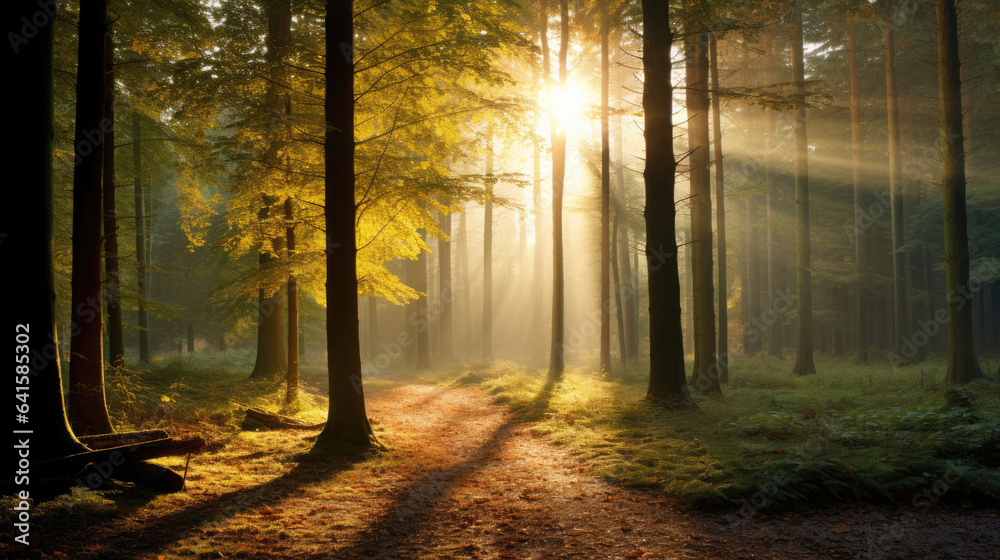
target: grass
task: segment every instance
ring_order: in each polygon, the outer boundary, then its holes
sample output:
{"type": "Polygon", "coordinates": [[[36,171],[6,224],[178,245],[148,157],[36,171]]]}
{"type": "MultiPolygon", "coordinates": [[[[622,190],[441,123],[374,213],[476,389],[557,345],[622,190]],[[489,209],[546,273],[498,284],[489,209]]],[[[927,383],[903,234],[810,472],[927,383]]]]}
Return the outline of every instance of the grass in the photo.
{"type": "Polygon", "coordinates": [[[654,487],[693,506],[749,506],[754,509],[800,502],[856,500],[924,504],[934,498],[971,500],[1000,498],[1000,383],[980,379],[957,391],[941,383],[945,368],[941,360],[895,370],[886,365],[857,366],[846,359],[825,358],[817,364],[818,374],[801,377],[789,374],[790,365],[779,359],[759,357],[734,362],[724,398],[698,398],[699,412],[664,412],[645,401],[645,371],[634,367],[611,379],[582,369],[571,369],[549,395],[544,392],[544,371],[529,371],[510,362],[478,363],[437,381],[444,384],[479,385],[492,393],[497,401],[533,420],[537,432],[570,449],[589,464],[598,475],[624,485],[654,487]]]}

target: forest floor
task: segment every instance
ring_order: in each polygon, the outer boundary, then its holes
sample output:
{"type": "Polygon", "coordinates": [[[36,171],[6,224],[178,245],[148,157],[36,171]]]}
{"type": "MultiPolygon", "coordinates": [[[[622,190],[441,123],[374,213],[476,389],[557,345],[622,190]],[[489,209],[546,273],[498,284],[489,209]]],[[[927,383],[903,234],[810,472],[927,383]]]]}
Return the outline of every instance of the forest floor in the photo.
{"type": "MultiPolygon", "coordinates": [[[[1000,548],[1000,508],[937,504],[925,512],[912,507],[845,504],[770,512],[765,508],[746,520],[733,510],[709,512],[684,507],[655,489],[625,489],[597,477],[564,446],[554,445],[526,416],[511,413],[483,389],[383,380],[368,403],[375,430],[389,449],[358,461],[341,463],[302,459],[316,433],[284,431],[242,431],[226,443],[191,458],[185,492],[169,495],[145,494],[127,486],[98,493],[79,490],[43,505],[33,522],[29,549],[13,548],[3,539],[0,557],[77,559],[288,558],[781,558],[949,558],[992,559],[1000,548]]],[[[183,471],[184,458],[162,460],[164,464],[183,471]]]]}

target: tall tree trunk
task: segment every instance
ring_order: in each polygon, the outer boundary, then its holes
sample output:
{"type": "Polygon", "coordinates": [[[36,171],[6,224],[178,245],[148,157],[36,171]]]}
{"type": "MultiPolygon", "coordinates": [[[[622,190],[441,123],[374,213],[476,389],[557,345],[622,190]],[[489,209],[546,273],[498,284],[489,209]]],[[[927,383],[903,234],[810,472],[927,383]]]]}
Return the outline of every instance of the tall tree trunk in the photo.
{"type": "MultiPolygon", "coordinates": [[[[430,369],[430,328],[428,308],[429,293],[428,280],[428,255],[427,251],[421,251],[416,260],[412,261],[414,289],[422,294],[418,298],[415,305],[417,318],[416,331],[416,369],[430,369]]],[[[422,229],[418,231],[422,240],[426,243],[426,231],[422,229]]]]}
{"type": "Polygon", "coordinates": [[[803,33],[801,0],[796,0],[796,8],[794,18],[794,36],[792,44],[793,79],[796,87],[794,99],[795,107],[795,116],[793,126],[795,141],[795,176],[796,226],[797,249],[796,253],[798,334],[797,339],[797,358],[792,372],[801,375],[816,373],[813,358],[813,333],[811,295],[811,251],[809,211],[808,160],[808,144],[806,124],[806,93],[804,71],[803,33]]]}
{"type": "Polygon", "coordinates": [[[939,94],[941,113],[942,185],[943,194],[946,279],[945,291],[948,301],[948,365],[946,378],[949,383],[966,383],[981,375],[973,344],[972,306],[970,289],[969,254],[967,226],[965,165],[963,139],[960,64],[957,18],[955,0],[937,0],[936,13],[938,26],[939,94]]]}
{"type": "Polygon", "coordinates": [[[890,186],[891,226],[893,277],[893,322],[894,326],[893,349],[900,363],[909,363],[909,357],[903,357],[904,342],[908,339],[907,300],[906,256],[904,245],[902,154],[900,144],[900,132],[898,102],[898,92],[896,82],[894,36],[890,10],[891,0],[886,0],[884,6],[884,56],[886,75],[886,85],[888,125],[889,171],[890,186]]]}
{"type": "Polygon", "coordinates": [[[473,354],[473,328],[471,294],[471,286],[469,274],[469,261],[470,257],[468,247],[467,209],[463,207],[460,214],[459,227],[458,265],[459,283],[461,290],[464,330],[464,356],[470,358],[473,354]]]}
{"type": "Polygon", "coordinates": [[[124,347],[120,293],[119,256],[117,224],[115,174],[114,91],[114,71],[112,34],[109,27],[105,41],[105,67],[104,84],[105,90],[104,113],[108,128],[104,141],[102,178],[103,190],[105,249],[105,292],[107,296],[107,305],[109,352],[110,364],[115,368],[124,368],[124,347]]]}
{"type": "MultiPolygon", "coordinates": [[[[18,0],[7,3],[3,18],[3,29],[20,29],[22,18],[41,13],[50,20],[39,27],[36,35],[3,51],[3,67],[11,84],[9,101],[16,110],[11,111],[7,123],[16,134],[5,136],[4,153],[13,164],[7,170],[9,185],[2,211],[5,235],[0,246],[0,260],[10,266],[14,263],[19,267],[17,297],[11,297],[6,310],[15,345],[14,387],[9,386],[12,393],[19,395],[30,389],[30,409],[25,423],[4,423],[9,429],[30,431],[27,436],[14,432],[13,439],[29,439],[31,461],[38,461],[84,452],[88,449],[76,439],[68,423],[64,403],[55,318],[55,289],[53,255],[53,184],[52,161],[53,117],[53,21],[56,16],[54,3],[40,13],[36,0],[18,0]]],[[[21,489],[32,492],[45,486],[37,482],[21,489]]]]}
{"type": "Polygon", "coordinates": [[[142,182],[141,149],[141,124],[139,115],[133,112],[132,132],[133,156],[133,165],[135,170],[134,187],[134,200],[136,231],[135,240],[137,269],[138,315],[139,361],[143,364],[150,363],[149,322],[147,307],[148,292],[147,285],[147,229],[144,194],[142,182]]]}
{"type": "Polygon", "coordinates": [[[692,266],[694,310],[696,321],[695,344],[695,367],[691,382],[704,394],[721,393],[716,355],[716,340],[715,305],[713,289],[712,188],[710,170],[709,85],[709,33],[702,32],[693,38],[693,58],[691,68],[693,75],[689,76],[687,89],[690,147],[694,151],[690,154],[692,195],[692,233],[694,262],[692,266]]]}
{"type": "MultiPolygon", "coordinates": [[[[563,203],[567,136],[563,123],[556,123],[553,116],[552,150],[553,170],[552,176],[553,216],[553,301],[551,354],[548,375],[549,381],[557,381],[561,379],[565,366],[564,343],[565,313],[564,289],[563,224],[563,203]]],[[[569,39],[569,23],[568,0],[559,0],[561,23],[559,58],[559,88],[565,90],[568,74],[567,62],[569,39]]]]}
{"type": "Polygon", "coordinates": [[[858,270],[855,288],[856,292],[856,311],[858,324],[856,342],[859,361],[863,364],[868,364],[868,349],[871,345],[869,330],[870,324],[869,314],[870,302],[868,274],[868,257],[867,253],[868,239],[867,224],[864,223],[864,190],[862,170],[863,166],[863,130],[861,126],[860,105],[861,101],[856,39],[856,19],[851,19],[849,30],[850,83],[851,91],[852,169],[855,219],[854,230],[855,259],[858,270]]]}
{"type": "Polygon", "coordinates": [[[601,27],[601,139],[602,145],[601,154],[601,258],[600,279],[601,299],[600,368],[606,372],[611,372],[610,323],[610,213],[610,169],[609,102],[610,69],[609,52],[609,30],[606,15],[601,27]]]}
{"type": "Polygon", "coordinates": [[[612,287],[614,294],[617,328],[617,334],[619,345],[620,360],[623,370],[626,363],[626,354],[627,354],[621,293],[622,287],[620,280],[619,267],[618,234],[620,227],[619,223],[620,209],[614,213],[611,226],[610,255],[612,278],[612,287]]]}
{"type": "Polygon", "coordinates": [[[617,98],[615,151],[618,200],[619,223],[620,231],[618,237],[618,249],[622,275],[624,333],[626,348],[623,360],[638,359],[639,348],[638,339],[638,292],[634,283],[634,275],[639,272],[632,267],[630,256],[634,255],[630,248],[627,222],[628,210],[625,178],[623,129],[621,116],[622,86],[619,81],[619,94],[617,98]]]}
{"type": "MultiPolygon", "coordinates": [[[[768,356],[778,356],[782,354],[784,334],[784,317],[783,306],[776,304],[781,286],[779,278],[779,233],[777,229],[780,212],[778,208],[778,184],[775,178],[775,167],[773,163],[773,157],[776,146],[776,136],[775,113],[773,109],[764,107],[764,176],[766,229],[765,233],[766,251],[766,269],[767,309],[774,314],[774,321],[768,325],[766,334],[768,347],[768,356]]],[[[764,87],[768,88],[774,85],[773,75],[776,55],[774,35],[769,32],[766,36],[766,64],[764,74],[764,87]]]]}
{"type": "Polygon", "coordinates": [[[757,198],[754,194],[748,194],[745,199],[746,217],[748,230],[747,235],[747,263],[746,302],[749,321],[748,325],[755,325],[756,329],[752,329],[747,350],[748,355],[756,354],[762,350],[762,339],[765,329],[770,331],[770,326],[764,325],[761,321],[762,315],[760,244],[759,217],[757,198]]]}
{"type": "MultiPolygon", "coordinates": [[[[285,403],[289,404],[295,401],[298,395],[299,373],[299,321],[297,287],[297,279],[292,271],[296,250],[296,241],[293,202],[291,198],[286,198],[284,206],[286,225],[286,247],[289,264],[289,273],[287,283],[288,329],[288,364],[285,403]]],[[[374,341],[370,341],[370,345],[374,345],[374,341]]]]}
{"type": "Polygon", "coordinates": [[[378,334],[378,297],[369,295],[367,304],[368,318],[367,322],[369,347],[368,350],[369,359],[373,364],[379,355],[378,334]]]}
{"type": "Polygon", "coordinates": [[[368,449],[373,444],[373,435],[367,416],[363,391],[358,314],[356,255],[357,247],[355,228],[356,212],[355,186],[354,91],[353,52],[354,36],[352,0],[329,0],[326,5],[326,42],[327,62],[325,75],[326,91],[324,110],[326,123],[324,148],[325,164],[325,217],[327,236],[326,256],[327,336],[329,399],[328,419],[311,452],[322,454],[340,454],[368,449]]]}
{"type": "Polygon", "coordinates": [[[104,119],[105,69],[106,0],[82,2],[80,9],[75,136],[75,163],[73,176],[72,275],[71,316],[77,330],[70,342],[71,353],[69,395],[69,416],[74,432],[81,435],[110,433],[112,429],[105,399],[103,345],[102,269],[103,205],[102,183],[104,136],[109,130],[109,123],[104,119]]]}
{"type": "Polygon", "coordinates": [[[186,329],[187,333],[187,353],[195,353],[195,343],[194,326],[193,322],[188,321],[186,329]]]}
{"type": "Polygon", "coordinates": [[[454,360],[453,307],[454,292],[452,288],[451,254],[452,217],[450,210],[441,216],[441,229],[448,238],[438,240],[439,291],[440,311],[439,319],[440,331],[440,351],[439,356],[441,361],[448,362],[454,360]]]}
{"type": "Polygon", "coordinates": [[[484,265],[483,300],[482,341],[482,358],[487,359],[493,359],[493,327],[492,322],[493,290],[492,271],[493,259],[492,255],[493,243],[493,193],[495,185],[494,175],[493,128],[492,123],[488,127],[487,135],[485,173],[486,200],[484,206],[484,265]]]}
{"type": "MultiPolygon", "coordinates": [[[[285,325],[286,303],[284,290],[280,287],[270,294],[263,288],[258,289],[258,325],[256,359],[254,367],[249,378],[254,379],[270,379],[286,374],[288,366],[286,351],[287,342],[285,325]]],[[[260,270],[279,265],[270,253],[262,249],[258,261],[260,270]]],[[[280,237],[273,240],[273,252],[280,255],[284,248],[284,239],[280,237]]],[[[260,211],[261,220],[265,220],[269,212],[266,208],[260,211]]]]}
{"type": "Polygon", "coordinates": [[[534,223],[534,260],[532,286],[533,316],[533,331],[535,332],[531,363],[540,363],[545,353],[545,331],[543,303],[544,299],[544,261],[545,257],[544,238],[542,231],[542,206],[541,153],[539,143],[535,141],[533,147],[533,201],[534,223]]]}
{"type": "Polygon", "coordinates": [[[718,276],[718,351],[719,382],[728,383],[728,287],[726,254],[727,250],[724,187],[724,175],[721,120],[720,93],[716,39],[713,33],[710,39],[709,49],[712,96],[712,119],[713,127],[716,212],[718,276]]]}
{"type": "Polygon", "coordinates": [[[644,176],[646,200],[645,216],[649,301],[650,375],[647,397],[670,407],[685,408],[694,406],[686,382],[680,310],[680,288],[678,272],[674,194],[676,163],[673,150],[671,59],[672,35],[669,18],[669,4],[660,0],[641,0],[644,30],[642,63],[645,77],[642,102],[645,115],[645,129],[646,155],[644,176]]]}
{"type": "MultiPolygon", "coordinates": [[[[268,291],[261,287],[258,300],[260,307],[256,364],[249,378],[269,378],[286,375],[288,366],[285,308],[285,294],[279,287],[270,297],[266,297],[268,291]]],[[[291,13],[289,0],[277,0],[267,5],[268,27],[265,57],[271,82],[265,95],[265,109],[273,115],[283,111],[290,113],[289,103],[282,86],[286,79],[285,50],[291,42],[291,13]]],[[[277,126],[270,132],[275,135],[263,156],[264,163],[271,169],[276,169],[281,163],[281,150],[284,144],[277,126]]],[[[259,259],[259,268],[278,265],[279,255],[283,252],[285,243],[283,236],[279,236],[272,240],[272,252],[262,247],[259,259]]],[[[264,195],[263,207],[258,215],[262,221],[267,220],[273,207],[280,200],[269,195],[264,195]]]]}

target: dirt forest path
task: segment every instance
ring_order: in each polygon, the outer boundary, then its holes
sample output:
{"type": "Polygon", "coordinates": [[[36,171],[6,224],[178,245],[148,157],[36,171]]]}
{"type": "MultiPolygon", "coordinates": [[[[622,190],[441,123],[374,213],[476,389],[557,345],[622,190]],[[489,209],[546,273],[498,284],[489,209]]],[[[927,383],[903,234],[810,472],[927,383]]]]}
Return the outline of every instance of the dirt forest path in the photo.
{"type": "Polygon", "coordinates": [[[626,490],[594,478],[586,466],[533,432],[531,426],[495,404],[481,389],[398,384],[370,398],[369,414],[392,447],[385,461],[340,467],[274,453],[274,449],[305,451],[312,433],[273,432],[247,436],[236,454],[206,454],[189,477],[189,487],[183,496],[168,497],[159,507],[124,508],[116,519],[71,532],[53,530],[38,536],[40,545],[31,558],[137,558],[153,560],[183,558],[387,558],[581,558],[776,558],[956,558],[993,559],[1000,548],[1000,521],[989,511],[939,507],[925,514],[910,509],[843,506],[796,513],[757,514],[750,523],[732,527],[733,512],[695,512],[678,507],[657,492],[626,490]]]}

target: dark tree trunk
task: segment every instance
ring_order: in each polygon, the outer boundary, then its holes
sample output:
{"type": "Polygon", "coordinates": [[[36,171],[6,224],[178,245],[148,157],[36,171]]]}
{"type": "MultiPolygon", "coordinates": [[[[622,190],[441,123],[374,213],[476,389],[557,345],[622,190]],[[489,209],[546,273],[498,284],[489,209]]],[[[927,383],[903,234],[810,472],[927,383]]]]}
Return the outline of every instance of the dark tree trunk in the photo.
{"type": "MultiPolygon", "coordinates": [[[[255,366],[249,377],[253,379],[265,379],[276,378],[286,374],[288,366],[286,351],[287,342],[285,324],[285,291],[280,287],[270,296],[264,288],[259,289],[258,298],[258,326],[257,347],[255,366]]],[[[261,269],[279,265],[269,252],[262,251],[259,256],[259,265],[261,269]]],[[[274,252],[280,254],[284,247],[284,238],[276,238],[274,242],[274,252]]],[[[261,210],[261,215],[266,217],[266,210],[261,210]]]]}
{"type": "Polygon", "coordinates": [[[105,399],[103,345],[102,267],[103,207],[102,181],[104,136],[109,130],[109,123],[104,119],[105,71],[106,0],[82,2],[80,9],[75,138],[75,164],[73,176],[72,274],[71,316],[77,332],[70,340],[71,352],[69,394],[69,417],[75,432],[82,435],[112,432],[105,399]]]}
{"type": "Polygon", "coordinates": [[[192,354],[195,350],[195,343],[194,326],[192,322],[188,322],[186,326],[187,352],[192,354]]]}
{"type": "MultiPolygon", "coordinates": [[[[565,365],[564,331],[565,323],[563,229],[563,203],[567,136],[564,126],[553,121],[552,140],[552,149],[553,171],[552,177],[553,215],[553,302],[551,352],[548,377],[551,382],[561,380],[565,365]]],[[[569,21],[568,0],[559,0],[561,24],[559,59],[559,84],[561,88],[565,87],[568,75],[567,61],[569,42],[569,21]]]]}
{"type": "MultiPolygon", "coordinates": [[[[421,293],[415,304],[416,322],[416,369],[427,369],[431,367],[430,358],[430,327],[428,309],[429,292],[428,287],[428,255],[427,251],[421,251],[416,260],[411,261],[413,273],[414,289],[421,293]]],[[[418,231],[422,240],[426,242],[426,231],[422,229],[418,231]]]]}
{"type": "Polygon", "coordinates": [[[624,369],[627,354],[621,292],[622,286],[620,282],[618,241],[619,239],[618,232],[620,228],[619,221],[619,212],[615,212],[611,226],[610,255],[612,278],[612,285],[614,296],[616,313],[617,331],[621,364],[624,369]]]}
{"type": "Polygon", "coordinates": [[[493,244],[493,192],[495,184],[494,173],[493,130],[492,123],[488,126],[487,137],[485,171],[486,200],[484,206],[484,273],[483,290],[482,357],[486,359],[493,359],[493,329],[492,321],[493,291],[492,270],[493,260],[492,256],[493,244]]]}
{"type": "Polygon", "coordinates": [[[329,392],[330,396],[327,424],[317,438],[311,452],[322,454],[340,454],[365,450],[373,445],[373,435],[367,416],[363,392],[358,315],[356,256],[357,252],[355,226],[356,212],[354,151],[354,86],[353,55],[354,33],[352,0],[329,0],[326,6],[326,52],[331,54],[327,59],[325,75],[326,91],[324,106],[326,124],[324,149],[325,161],[325,216],[327,236],[327,317],[327,340],[329,392]]]}
{"type": "Polygon", "coordinates": [[[966,187],[962,121],[962,106],[958,30],[955,0],[939,0],[936,7],[938,27],[939,93],[941,117],[942,183],[944,214],[944,234],[946,277],[945,293],[948,299],[948,358],[947,381],[958,384],[966,383],[981,375],[973,344],[972,306],[970,290],[969,253],[967,228],[966,187]]]}
{"type": "Polygon", "coordinates": [[[692,42],[693,56],[687,91],[688,124],[691,153],[690,157],[691,167],[690,174],[692,189],[692,233],[694,262],[692,267],[694,311],[696,319],[695,344],[695,366],[691,382],[703,394],[721,394],[718,366],[716,360],[716,329],[715,300],[713,291],[712,188],[710,169],[710,139],[709,116],[711,109],[709,101],[709,34],[703,32],[694,37],[692,42]]]}
{"type": "Polygon", "coordinates": [[[368,338],[369,346],[368,350],[369,360],[374,363],[377,359],[379,346],[378,343],[379,338],[378,333],[378,299],[374,296],[369,296],[367,308],[368,314],[368,338]]]}
{"type": "Polygon", "coordinates": [[[470,358],[473,354],[473,328],[471,294],[471,287],[469,275],[469,261],[467,215],[466,207],[462,207],[459,223],[458,270],[463,314],[464,338],[464,348],[463,355],[470,358]]]}
{"type": "Polygon", "coordinates": [[[716,38],[713,33],[710,39],[710,64],[712,95],[712,120],[713,126],[716,211],[718,277],[718,329],[717,362],[719,369],[719,383],[728,383],[728,297],[726,229],[724,187],[724,174],[721,125],[720,88],[718,70],[716,38]]]}
{"type": "Polygon", "coordinates": [[[148,292],[147,287],[147,225],[145,215],[145,204],[141,173],[141,127],[140,118],[137,113],[133,113],[132,133],[133,153],[133,163],[135,171],[134,186],[134,201],[136,228],[135,242],[136,248],[137,275],[139,342],[139,362],[147,365],[150,361],[149,322],[147,307],[148,292]]]}
{"type": "Polygon", "coordinates": [[[806,95],[804,66],[802,11],[801,0],[796,0],[796,8],[794,18],[795,29],[792,45],[793,80],[796,86],[793,130],[795,138],[795,175],[796,227],[797,249],[796,253],[798,334],[797,339],[797,357],[792,372],[800,375],[815,373],[813,353],[811,286],[811,275],[810,264],[811,260],[809,208],[808,161],[808,146],[806,122],[806,95]]]}
{"type": "Polygon", "coordinates": [[[639,273],[631,264],[633,253],[630,248],[627,221],[628,211],[624,171],[623,136],[621,113],[621,95],[619,90],[618,102],[618,110],[616,114],[616,128],[615,153],[616,159],[616,179],[618,190],[618,205],[620,230],[618,238],[618,249],[622,275],[624,335],[625,339],[626,351],[623,357],[625,361],[638,359],[639,348],[638,339],[638,292],[635,286],[634,275],[639,273]]]}
{"type": "Polygon", "coordinates": [[[864,218],[863,151],[863,130],[861,126],[860,105],[861,101],[856,39],[856,20],[852,19],[849,28],[849,48],[850,66],[851,100],[852,160],[855,223],[854,233],[855,258],[857,267],[856,296],[856,310],[858,326],[856,342],[859,361],[863,364],[868,364],[868,350],[871,345],[869,330],[870,325],[869,312],[870,302],[867,245],[868,233],[864,218]]]}
{"type": "Polygon", "coordinates": [[[447,363],[454,359],[453,309],[452,305],[454,297],[454,292],[452,288],[451,254],[452,217],[450,211],[441,216],[441,229],[448,238],[438,240],[439,291],[440,311],[439,319],[440,333],[440,360],[447,363]]]}
{"type": "Polygon", "coordinates": [[[601,31],[601,151],[601,264],[600,274],[601,304],[600,367],[605,372],[611,372],[610,319],[610,199],[610,149],[609,126],[609,87],[610,83],[609,40],[608,21],[603,21],[601,31]]]}
{"type": "MultiPolygon", "coordinates": [[[[256,364],[249,378],[274,378],[287,375],[288,367],[285,304],[285,294],[282,285],[268,298],[266,289],[262,287],[259,292],[259,320],[256,364]]],[[[265,58],[268,69],[270,84],[265,95],[265,109],[271,114],[290,111],[289,102],[281,84],[286,81],[285,50],[291,42],[291,12],[288,0],[277,0],[267,5],[268,21],[265,58]]],[[[274,125],[269,133],[274,135],[262,159],[268,168],[275,169],[281,165],[281,151],[283,144],[278,126],[274,125]]],[[[259,263],[260,270],[272,266],[280,266],[280,259],[285,247],[284,237],[279,235],[271,241],[272,251],[261,248],[259,263]]],[[[270,195],[264,195],[263,206],[259,214],[261,221],[267,221],[279,199],[270,195]]]]}
{"type": "Polygon", "coordinates": [[[533,165],[533,200],[535,241],[534,246],[534,260],[532,284],[533,316],[533,325],[532,330],[535,334],[532,349],[532,364],[541,362],[546,352],[545,341],[544,304],[544,236],[542,232],[542,206],[541,155],[540,147],[537,140],[534,144],[533,165]]]}
{"type": "Polygon", "coordinates": [[[686,382],[680,310],[680,289],[678,272],[674,194],[676,162],[674,158],[673,143],[671,63],[671,47],[673,40],[669,18],[669,4],[660,0],[642,0],[642,9],[644,29],[642,62],[645,76],[642,101],[645,114],[645,129],[646,155],[644,176],[646,199],[645,219],[649,298],[650,376],[648,397],[666,406],[681,408],[694,407],[686,382]]]}
{"type": "MultiPolygon", "coordinates": [[[[297,400],[299,379],[299,321],[297,287],[297,280],[294,274],[289,272],[287,284],[288,328],[288,364],[286,394],[285,403],[290,403],[297,400]]],[[[286,246],[290,270],[296,254],[296,241],[293,202],[291,198],[286,198],[284,206],[286,225],[286,246]]]]}
{"type": "MultiPolygon", "coordinates": [[[[776,130],[774,109],[764,108],[764,168],[766,228],[765,237],[766,247],[767,303],[769,311],[774,313],[774,321],[769,324],[766,333],[769,356],[781,356],[784,339],[784,307],[776,304],[778,292],[782,287],[779,274],[782,270],[779,266],[779,241],[780,235],[777,229],[780,212],[778,205],[779,194],[773,161],[773,155],[776,148],[776,130]]],[[[773,35],[769,34],[766,41],[768,51],[764,77],[764,87],[773,86],[773,76],[774,62],[776,55],[773,35]]]]}
{"type": "MultiPolygon", "coordinates": [[[[44,12],[51,22],[39,26],[36,36],[3,51],[3,67],[11,84],[9,101],[16,110],[10,112],[8,123],[17,134],[5,135],[4,154],[13,164],[7,169],[9,185],[2,211],[5,235],[0,243],[0,259],[5,263],[18,263],[18,296],[10,298],[7,309],[15,359],[13,386],[8,386],[17,406],[23,404],[15,395],[30,394],[30,407],[26,407],[26,423],[13,423],[13,417],[4,425],[10,430],[30,430],[35,435],[14,433],[11,437],[29,439],[31,460],[37,461],[86,452],[87,448],[75,438],[67,420],[64,403],[55,320],[55,291],[53,253],[53,184],[52,161],[53,119],[53,23],[56,13],[52,3],[52,12],[44,12]]],[[[4,12],[4,29],[19,29],[22,23],[19,19],[39,12],[39,4],[33,0],[17,0],[8,3],[4,12]]],[[[33,495],[46,484],[38,482],[19,489],[28,491],[33,495]]]]}
{"type": "Polygon", "coordinates": [[[904,236],[902,156],[900,144],[900,132],[898,102],[898,89],[896,83],[894,35],[890,10],[891,0],[886,0],[884,7],[884,58],[886,74],[887,113],[888,121],[889,176],[890,186],[892,257],[893,269],[893,350],[899,362],[904,364],[909,362],[910,357],[903,356],[903,349],[909,333],[907,317],[908,309],[907,299],[906,256],[904,245],[904,236]]]}
{"type": "Polygon", "coordinates": [[[769,326],[762,323],[761,276],[759,218],[757,197],[752,194],[748,194],[745,199],[747,229],[747,280],[745,288],[746,301],[749,325],[753,325],[748,343],[747,354],[752,355],[762,350],[762,338],[765,331],[770,330],[769,326]]]}
{"type": "Polygon", "coordinates": [[[124,347],[120,293],[119,258],[117,227],[115,172],[114,94],[113,43],[111,31],[109,28],[105,41],[105,70],[104,81],[105,91],[104,112],[108,125],[103,153],[103,194],[105,246],[105,293],[107,297],[107,326],[109,345],[109,361],[113,368],[122,368],[124,364],[124,347]]]}

